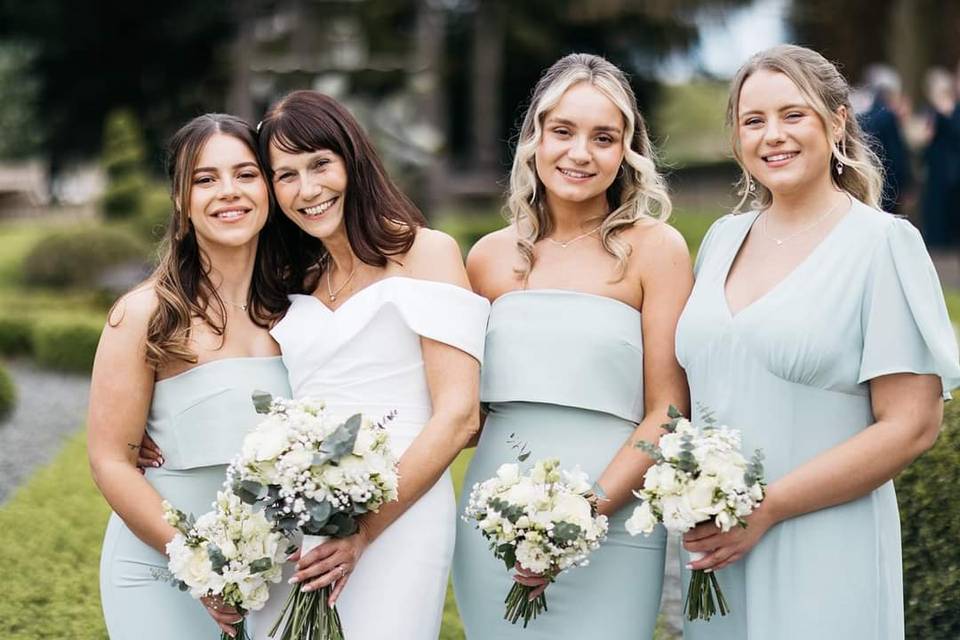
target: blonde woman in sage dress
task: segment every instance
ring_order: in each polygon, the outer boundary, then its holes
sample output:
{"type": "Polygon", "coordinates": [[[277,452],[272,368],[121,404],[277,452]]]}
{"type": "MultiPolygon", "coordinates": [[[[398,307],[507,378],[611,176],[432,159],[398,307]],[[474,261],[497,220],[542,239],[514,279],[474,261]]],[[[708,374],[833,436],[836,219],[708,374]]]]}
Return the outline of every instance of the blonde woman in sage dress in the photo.
{"type": "Polygon", "coordinates": [[[457,601],[468,639],[603,638],[621,640],[652,637],[661,596],[665,535],[661,529],[649,538],[628,536],[624,528],[632,496],[651,460],[633,446],[637,438],[656,442],[670,403],[686,409],[687,388],[673,352],[675,324],[693,282],[688,253],[681,236],[662,221],[670,207],[662,181],[655,171],[646,130],[627,80],[617,68],[598,56],[577,54],[561,59],[548,70],[538,84],[524,122],[511,177],[512,225],[480,240],[468,256],[468,272],[475,290],[492,301],[480,394],[487,418],[466,478],[460,512],[473,483],[492,477],[500,464],[517,459],[509,439],[524,441],[535,459],[558,457],[565,468],[582,467],[606,492],[599,509],[610,517],[609,539],[590,557],[590,564],[561,575],[546,588],[549,610],[525,627],[504,621],[504,599],[514,579],[544,587],[544,576],[512,576],[490,552],[487,541],[469,524],[459,521],[453,574],[457,601]]]}
{"type": "Polygon", "coordinates": [[[723,534],[712,524],[702,524],[686,536],[685,548],[708,554],[692,568],[715,570],[732,610],[728,616],[686,623],[683,637],[689,640],[741,640],[749,638],[788,640],[901,640],[904,635],[899,519],[892,477],[935,442],[947,393],[960,382],[957,347],[936,274],[917,230],[907,221],[877,210],[881,184],[875,162],[850,108],[847,85],[834,66],[812,50],[786,45],[755,54],[733,80],[729,113],[747,197],[754,196],[754,210],[718,219],[706,236],[697,258],[695,287],[677,328],[677,355],[687,374],[697,419],[708,408],[720,422],[742,429],[745,450],[762,449],[766,455],[767,498],[742,527],[723,534]]]}

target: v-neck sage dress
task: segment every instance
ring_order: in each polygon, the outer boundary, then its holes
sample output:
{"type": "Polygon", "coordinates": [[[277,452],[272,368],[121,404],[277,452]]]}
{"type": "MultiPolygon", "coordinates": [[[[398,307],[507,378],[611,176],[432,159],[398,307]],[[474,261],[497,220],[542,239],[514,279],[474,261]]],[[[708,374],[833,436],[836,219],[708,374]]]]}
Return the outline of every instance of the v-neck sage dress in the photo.
{"type": "MultiPolygon", "coordinates": [[[[579,465],[595,482],[643,418],[643,338],[640,311],[616,299],[574,291],[541,289],[508,292],[496,299],[491,308],[479,395],[487,413],[481,436],[465,478],[458,511],[462,516],[472,485],[494,476],[500,464],[516,461],[518,452],[509,442],[524,441],[532,455],[527,463],[556,456],[565,469],[579,465]]],[[[545,591],[549,609],[526,627],[504,621],[504,600],[514,581],[500,560],[495,559],[481,533],[462,519],[458,521],[453,577],[457,602],[468,640],[604,639],[609,640],[651,639],[661,598],[666,534],[660,526],[651,537],[630,537],[624,524],[634,507],[629,504],[610,517],[608,537],[589,558],[589,565],[564,572],[545,591]]]]}
{"type": "MultiPolygon", "coordinates": [[[[868,382],[877,376],[905,372],[940,376],[945,399],[960,382],[957,345],[936,273],[919,234],[908,222],[855,201],[852,207],[804,261],[771,291],[733,316],[723,289],[733,261],[759,213],[723,216],[709,230],[697,258],[695,287],[679,321],[676,339],[677,358],[687,374],[695,416],[702,417],[703,407],[713,411],[720,422],[742,430],[744,451],[764,450],[767,482],[773,483],[797,467],[865,430],[875,421],[868,382]]],[[[684,640],[892,640],[904,638],[903,597],[899,517],[893,483],[887,482],[869,494],[843,504],[792,518],[773,526],[744,558],[717,573],[732,611],[728,616],[685,624],[684,640]]]]}

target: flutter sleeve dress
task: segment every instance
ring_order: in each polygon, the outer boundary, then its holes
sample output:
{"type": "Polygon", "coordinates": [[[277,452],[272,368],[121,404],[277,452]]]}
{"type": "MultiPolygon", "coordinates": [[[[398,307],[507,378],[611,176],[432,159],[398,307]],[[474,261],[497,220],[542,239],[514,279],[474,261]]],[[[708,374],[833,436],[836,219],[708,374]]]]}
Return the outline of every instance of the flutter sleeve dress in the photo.
{"type": "MultiPolygon", "coordinates": [[[[902,372],[939,375],[945,399],[960,382],[957,345],[936,273],[919,234],[908,222],[855,201],[851,210],[796,269],[765,295],[733,316],[723,291],[729,270],[758,213],[724,216],[711,227],[697,259],[695,287],[679,321],[676,339],[677,356],[688,377],[695,421],[711,410],[720,423],[742,430],[744,451],[764,450],[766,477],[771,484],[805,463],[874,424],[869,381],[880,376],[902,372]]],[[[728,616],[685,623],[686,640],[849,639],[891,640],[904,638],[903,599],[899,518],[893,483],[888,481],[874,491],[847,503],[791,518],[772,527],[745,557],[717,574],[732,611],[728,616]]]]}

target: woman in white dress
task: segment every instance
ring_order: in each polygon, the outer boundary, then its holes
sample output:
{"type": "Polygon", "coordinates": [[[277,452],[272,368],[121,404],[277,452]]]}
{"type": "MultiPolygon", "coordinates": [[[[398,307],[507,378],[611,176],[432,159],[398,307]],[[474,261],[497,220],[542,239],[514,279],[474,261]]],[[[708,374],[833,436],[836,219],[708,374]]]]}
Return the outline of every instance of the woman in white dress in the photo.
{"type": "MultiPolygon", "coordinates": [[[[273,106],[261,124],[259,147],[285,223],[289,269],[284,275],[291,294],[287,314],[270,332],[281,346],[294,397],[321,397],[335,416],[362,412],[373,419],[395,410],[398,416],[388,424],[392,447],[399,456],[399,500],[361,518],[357,534],[325,543],[297,560],[293,580],[312,590],[333,584],[330,600],[338,605],[345,636],[351,640],[434,640],[438,636],[454,542],[455,500],[447,466],[477,432],[479,369],[489,303],[471,292],[457,243],[447,235],[424,228],[422,214],[390,181],[371,143],[350,113],[333,99],[312,91],[296,91],[273,106]]],[[[275,589],[266,609],[250,616],[256,638],[265,638],[290,588],[285,584],[275,589]]]]}

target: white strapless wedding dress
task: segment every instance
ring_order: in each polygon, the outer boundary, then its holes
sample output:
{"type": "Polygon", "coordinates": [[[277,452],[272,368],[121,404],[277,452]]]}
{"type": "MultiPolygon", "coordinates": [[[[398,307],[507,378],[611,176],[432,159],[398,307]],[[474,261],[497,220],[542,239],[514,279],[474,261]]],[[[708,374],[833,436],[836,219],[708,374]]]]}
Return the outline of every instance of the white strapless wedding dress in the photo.
{"type": "MultiPolygon", "coordinates": [[[[424,337],[456,347],[481,361],[489,306],[487,300],[463,288],[445,283],[394,276],[377,281],[355,294],[334,311],[312,296],[293,294],[287,315],[270,331],[281,347],[294,398],[315,397],[325,401],[331,415],[345,417],[358,412],[376,420],[392,410],[398,413],[388,424],[391,446],[399,457],[412,442],[433,413],[419,338],[424,337]]],[[[365,551],[337,603],[346,640],[436,640],[439,634],[445,593],[453,551],[456,525],[456,506],[449,472],[445,472],[438,482],[385,531],[365,551]]],[[[291,588],[285,582],[292,573],[292,564],[287,565],[284,581],[273,588],[266,608],[249,614],[252,638],[265,640],[291,588]]]]}

